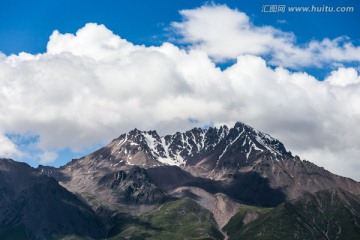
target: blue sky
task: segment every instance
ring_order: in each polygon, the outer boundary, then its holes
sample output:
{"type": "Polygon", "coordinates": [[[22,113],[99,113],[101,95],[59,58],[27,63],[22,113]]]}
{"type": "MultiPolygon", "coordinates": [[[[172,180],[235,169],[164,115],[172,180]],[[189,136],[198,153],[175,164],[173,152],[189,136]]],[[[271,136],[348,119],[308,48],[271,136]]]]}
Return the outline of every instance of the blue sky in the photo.
{"type": "MultiPolygon", "coordinates": [[[[287,32],[295,33],[297,44],[303,44],[314,39],[320,40],[324,38],[332,39],[342,36],[347,36],[355,42],[360,42],[360,28],[356,27],[356,23],[360,22],[360,4],[358,0],[335,1],[329,0],[308,0],[304,1],[292,0],[285,1],[279,0],[273,0],[241,1],[237,0],[221,1],[166,1],[162,0],[146,1],[142,0],[124,1],[107,0],[103,1],[40,1],[2,1],[0,11],[0,51],[7,55],[27,52],[32,54],[45,52],[47,43],[50,35],[56,29],[63,33],[74,33],[87,23],[92,22],[103,24],[116,34],[136,44],[159,45],[165,41],[169,41],[173,36],[168,29],[170,23],[181,19],[179,10],[199,7],[205,4],[225,4],[230,7],[246,12],[251,18],[252,22],[257,25],[270,25],[287,32]],[[347,6],[354,7],[355,11],[351,13],[291,13],[287,11],[283,13],[261,13],[262,6],[269,5],[301,6],[347,6]]],[[[329,69],[305,68],[309,72],[323,78],[327,75],[329,69]]]]}
{"type": "Polygon", "coordinates": [[[360,0],[297,0],[285,1],[275,0],[239,1],[165,1],[161,0],[105,1],[14,1],[0,1],[0,103],[0,144],[0,155],[28,162],[32,165],[45,164],[59,166],[94,150],[121,134],[135,127],[146,130],[157,129],[163,134],[172,133],[199,126],[232,124],[236,121],[243,121],[280,139],[293,152],[337,173],[360,179],[360,165],[357,160],[360,133],[355,129],[360,118],[359,99],[360,23],[360,0]],[[288,7],[313,7],[312,6],[354,7],[354,12],[289,12],[288,7]],[[260,11],[266,5],[285,5],[285,12],[270,13],[260,11]]]}
{"type": "Polygon", "coordinates": [[[179,10],[195,8],[210,3],[225,4],[232,8],[236,8],[247,13],[256,25],[271,25],[286,31],[294,32],[299,43],[307,42],[312,39],[334,38],[345,35],[355,40],[360,40],[360,28],[356,27],[360,19],[359,9],[360,5],[359,0],[309,0],[301,1],[295,0],[289,1],[273,0],[241,1],[237,0],[221,1],[170,1],[160,0],[146,1],[142,0],[124,1],[109,0],[99,1],[91,1],[47,0],[23,1],[16,0],[12,1],[2,1],[0,11],[0,41],[1,51],[6,54],[17,53],[23,51],[31,53],[44,52],[49,37],[55,28],[62,32],[74,33],[88,22],[94,22],[104,24],[115,33],[136,44],[158,44],[167,39],[167,28],[171,22],[180,20],[179,10]],[[357,10],[352,13],[261,13],[261,7],[267,4],[284,4],[288,6],[324,6],[354,6],[357,10]],[[278,22],[285,19],[285,23],[278,22]]]}

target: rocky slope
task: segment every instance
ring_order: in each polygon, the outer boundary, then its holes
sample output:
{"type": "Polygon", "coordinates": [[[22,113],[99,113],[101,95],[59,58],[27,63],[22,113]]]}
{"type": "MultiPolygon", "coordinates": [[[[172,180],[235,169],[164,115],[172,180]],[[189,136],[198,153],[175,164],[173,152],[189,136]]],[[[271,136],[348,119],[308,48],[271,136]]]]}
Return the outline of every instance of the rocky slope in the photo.
{"type": "Polygon", "coordinates": [[[90,207],[81,201],[74,195],[61,186],[52,178],[40,174],[34,169],[24,163],[20,163],[9,159],[0,159],[0,239],[57,239],[70,235],[76,235],[91,238],[99,238],[105,236],[105,229],[103,224],[90,207]]]}
{"type": "Polygon", "coordinates": [[[199,203],[199,205],[208,210],[212,213],[215,220],[221,229],[229,221],[229,216],[232,216],[236,214],[240,206],[241,205],[226,195],[221,193],[211,194],[200,188],[192,187],[180,187],[169,193],[173,196],[180,199],[185,198],[189,198],[199,203]]]}

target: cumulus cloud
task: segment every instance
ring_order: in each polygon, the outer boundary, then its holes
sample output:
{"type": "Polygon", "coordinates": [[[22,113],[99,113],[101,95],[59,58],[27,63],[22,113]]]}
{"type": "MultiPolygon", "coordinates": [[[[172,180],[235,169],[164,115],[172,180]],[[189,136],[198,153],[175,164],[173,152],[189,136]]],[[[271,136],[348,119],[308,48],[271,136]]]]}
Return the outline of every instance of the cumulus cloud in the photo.
{"type": "Polygon", "coordinates": [[[326,80],[328,82],[332,85],[337,86],[341,86],[345,87],[349,85],[355,84],[359,84],[360,82],[360,78],[358,75],[357,71],[353,68],[344,68],[342,67],[335,71],[332,71],[330,76],[327,77],[326,80]]]}
{"type": "Polygon", "coordinates": [[[180,35],[182,41],[186,43],[190,44],[190,48],[198,49],[207,52],[214,60],[219,62],[230,59],[236,59],[239,55],[248,54],[262,55],[270,58],[270,63],[277,66],[290,67],[296,69],[300,69],[301,67],[314,66],[320,67],[326,64],[337,64],[340,62],[360,62],[360,47],[355,45],[346,37],[341,37],[334,39],[328,39],[326,38],[321,41],[314,40],[300,46],[296,44],[296,38],[293,33],[285,32],[270,26],[255,26],[250,19],[245,13],[235,9],[231,9],[224,5],[207,5],[196,9],[186,10],[179,11],[183,18],[182,22],[176,22],[172,23],[172,27],[176,33],[180,35]]]}
{"type": "MultiPolygon", "coordinates": [[[[104,26],[92,23],[83,27],[75,34],[64,34],[54,31],[50,38],[46,53],[35,55],[24,53],[0,58],[0,123],[4,133],[10,132],[20,134],[31,133],[38,136],[36,146],[40,152],[37,158],[43,163],[49,163],[56,160],[56,150],[71,148],[75,151],[100,143],[105,143],[135,127],[146,130],[157,129],[162,134],[172,133],[185,130],[195,126],[232,124],[236,121],[242,121],[278,138],[293,152],[323,166],[336,173],[360,179],[359,173],[352,170],[360,168],[356,149],[360,144],[360,131],[357,125],[360,119],[359,73],[353,68],[340,68],[330,74],[323,82],[304,72],[292,72],[283,67],[271,68],[261,55],[262,48],[256,49],[250,54],[239,53],[234,64],[223,71],[216,66],[205,50],[195,46],[185,50],[170,43],[148,47],[135,45],[116,35],[104,26]],[[335,164],[343,164],[343,168],[337,168],[335,164]]],[[[238,21],[249,22],[243,13],[238,21]]],[[[260,30],[259,34],[276,31],[272,29],[260,30]]],[[[16,149],[8,139],[4,140],[9,145],[16,149]]],[[[291,37],[284,35],[289,42],[291,37]]],[[[238,17],[235,10],[233,18],[238,17]]]]}
{"type": "Polygon", "coordinates": [[[122,60],[126,59],[126,56],[137,50],[141,50],[145,47],[136,46],[114,34],[103,25],[91,24],[87,24],[85,28],[79,29],[75,35],[71,34],[61,34],[59,31],[55,30],[50,37],[50,40],[47,46],[47,54],[71,53],[77,56],[89,57],[95,60],[103,60],[107,61],[122,60]],[[87,47],[91,46],[91,48],[87,47]]]}
{"type": "Polygon", "coordinates": [[[21,157],[22,155],[21,151],[19,151],[16,145],[8,138],[4,135],[0,133],[0,158],[8,158],[21,157]]]}

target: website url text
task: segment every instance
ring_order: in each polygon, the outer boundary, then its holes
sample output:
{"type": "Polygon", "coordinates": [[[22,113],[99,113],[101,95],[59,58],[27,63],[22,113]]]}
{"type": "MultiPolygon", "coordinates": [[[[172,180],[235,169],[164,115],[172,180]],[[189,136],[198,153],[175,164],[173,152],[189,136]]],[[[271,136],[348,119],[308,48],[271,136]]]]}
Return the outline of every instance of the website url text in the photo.
{"type": "Polygon", "coordinates": [[[314,6],[316,5],[308,6],[296,6],[276,5],[262,5],[262,7],[261,12],[268,13],[274,13],[297,12],[322,13],[322,12],[327,13],[346,13],[353,12],[355,11],[355,7],[349,6],[341,6],[337,7],[324,5],[320,6],[314,6]]]}

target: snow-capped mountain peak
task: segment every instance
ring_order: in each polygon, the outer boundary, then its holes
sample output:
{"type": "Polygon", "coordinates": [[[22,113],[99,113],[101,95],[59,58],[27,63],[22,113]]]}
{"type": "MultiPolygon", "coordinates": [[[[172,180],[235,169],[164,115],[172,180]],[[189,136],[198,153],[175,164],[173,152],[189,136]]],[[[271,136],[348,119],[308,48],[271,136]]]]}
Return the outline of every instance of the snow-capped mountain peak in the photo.
{"type": "MultiPolygon", "coordinates": [[[[181,166],[184,165],[196,165],[200,159],[212,157],[217,159],[217,166],[224,156],[234,155],[238,157],[238,161],[245,162],[250,161],[262,152],[268,151],[277,158],[292,155],[285,148],[282,143],[267,134],[257,131],[249,126],[239,122],[238,121],[232,129],[226,126],[222,126],[218,128],[212,127],[206,129],[196,128],[183,133],[178,132],[172,135],[168,135],[160,137],[156,131],[142,131],[135,129],[126,134],[121,135],[116,141],[118,141],[117,146],[125,149],[121,149],[117,152],[130,152],[134,154],[138,151],[144,151],[146,157],[156,161],[160,164],[181,166]]],[[[129,162],[128,158],[125,162],[129,162]]]]}
{"type": "Polygon", "coordinates": [[[161,136],[155,131],[143,131],[136,129],[122,135],[103,148],[73,163],[75,168],[78,168],[74,165],[85,166],[90,171],[94,168],[118,168],[135,165],[148,168],[166,165],[185,166],[187,167],[196,166],[202,169],[206,172],[213,171],[217,172],[226,169],[237,169],[253,162],[264,154],[275,160],[285,159],[291,157],[291,153],[286,150],[282,143],[267,134],[257,131],[249,126],[239,122],[234,127],[230,128],[226,126],[216,127],[210,127],[206,129],[196,128],[182,133],[178,132],[172,135],[161,136]]]}

